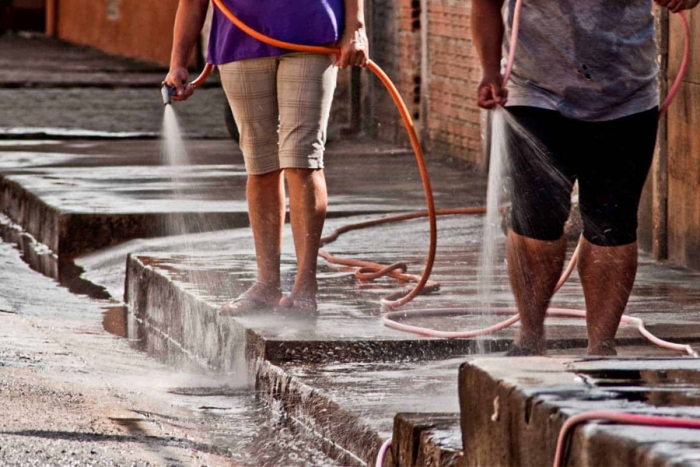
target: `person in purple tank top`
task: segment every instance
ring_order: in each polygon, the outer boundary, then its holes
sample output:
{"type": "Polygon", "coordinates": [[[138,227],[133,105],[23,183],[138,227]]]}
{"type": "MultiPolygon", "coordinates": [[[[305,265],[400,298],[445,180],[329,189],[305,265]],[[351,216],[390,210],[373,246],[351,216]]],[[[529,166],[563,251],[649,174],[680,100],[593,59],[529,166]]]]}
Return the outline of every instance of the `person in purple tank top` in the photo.
{"type": "MultiPolygon", "coordinates": [[[[240,132],[240,144],[247,172],[247,199],[256,252],[257,280],[247,291],[221,308],[221,315],[236,315],[250,311],[280,306],[303,311],[316,311],[316,266],[321,234],[326,215],[327,201],[323,159],[329,114],[339,66],[367,66],[368,44],[364,22],[364,0],[224,0],[231,11],[252,28],[273,38],[298,44],[335,46],[342,51],[339,56],[296,53],[269,46],[245,34],[215,8],[207,60],[218,67],[224,89],[240,132]],[[280,269],[282,231],[285,215],[285,178],[289,192],[290,215],[298,266],[297,276],[291,293],[286,297],[281,292],[280,269]]],[[[175,101],[185,100],[193,94],[186,66],[206,16],[208,0],[180,0],[176,17],[170,70],[164,82],[176,88],[175,101]]]]}

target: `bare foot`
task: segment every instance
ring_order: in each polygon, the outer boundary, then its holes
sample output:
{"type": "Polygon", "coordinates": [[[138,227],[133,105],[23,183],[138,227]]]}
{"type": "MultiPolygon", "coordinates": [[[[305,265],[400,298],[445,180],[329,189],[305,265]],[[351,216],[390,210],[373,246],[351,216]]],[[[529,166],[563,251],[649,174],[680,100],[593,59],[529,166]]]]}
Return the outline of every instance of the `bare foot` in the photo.
{"type": "Polygon", "coordinates": [[[605,340],[598,343],[589,343],[587,350],[587,355],[592,356],[617,356],[614,340],[605,340]]]}
{"type": "Polygon", "coordinates": [[[546,343],[544,337],[536,338],[526,338],[521,334],[517,342],[506,352],[506,356],[512,357],[525,356],[537,356],[546,354],[546,343]]]}
{"type": "Polygon", "coordinates": [[[509,349],[505,354],[506,357],[515,357],[536,356],[540,356],[545,355],[545,350],[537,348],[532,348],[522,347],[518,345],[512,345],[509,349]]]}
{"type": "Polygon", "coordinates": [[[282,294],[280,286],[261,282],[256,282],[255,284],[238,297],[220,308],[219,314],[223,316],[234,316],[250,312],[264,309],[273,308],[278,305],[282,294]]]}
{"type": "Polygon", "coordinates": [[[300,311],[315,312],[317,311],[316,293],[317,293],[317,284],[316,280],[306,282],[300,281],[298,277],[292,291],[287,297],[282,297],[279,302],[280,307],[287,308],[292,308],[300,311]]]}
{"type": "Polygon", "coordinates": [[[294,297],[290,295],[291,296],[286,297],[282,297],[279,302],[279,307],[293,309],[298,311],[315,313],[318,309],[316,299],[310,299],[294,297]]]}

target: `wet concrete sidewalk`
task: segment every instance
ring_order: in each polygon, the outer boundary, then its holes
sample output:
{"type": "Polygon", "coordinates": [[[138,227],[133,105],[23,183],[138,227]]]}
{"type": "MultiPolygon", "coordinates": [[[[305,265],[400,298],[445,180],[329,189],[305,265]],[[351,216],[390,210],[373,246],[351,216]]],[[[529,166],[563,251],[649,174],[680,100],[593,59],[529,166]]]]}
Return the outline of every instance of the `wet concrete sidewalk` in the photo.
{"type": "MultiPolygon", "coordinates": [[[[162,119],[162,103],[159,87],[168,70],[150,64],[108,55],[90,48],[71,45],[41,36],[20,36],[0,35],[0,138],[103,136],[158,137],[162,119]]],[[[183,110],[182,123],[187,133],[194,137],[207,138],[227,138],[225,122],[226,99],[214,75],[205,88],[197,91],[198,98],[179,105],[183,110]]]]}
{"type": "MultiPolygon", "coordinates": [[[[1,191],[0,208],[36,238],[61,256],[72,257],[130,239],[248,226],[245,198],[245,173],[240,152],[231,140],[189,141],[190,161],[173,166],[164,161],[157,141],[8,141],[0,146],[1,191]]],[[[400,212],[420,208],[423,194],[411,152],[375,141],[358,139],[330,144],[326,158],[330,200],[329,217],[336,217],[367,213],[400,212]]],[[[479,190],[467,191],[460,181],[464,175],[434,163],[435,175],[444,182],[436,191],[437,202],[446,207],[476,202],[482,196],[479,190]]]]}
{"type": "MultiPolygon", "coordinates": [[[[394,432],[395,455],[405,466],[440,458],[443,466],[462,462],[457,386],[459,365],[476,352],[498,352],[508,348],[518,327],[487,337],[468,340],[429,339],[396,332],[381,325],[379,298],[406,285],[385,278],[374,283],[359,283],[349,271],[320,262],[320,310],[316,316],[296,316],[280,311],[223,319],[216,314],[218,306],[242,292],[254,280],[254,254],[243,201],[243,173],[237,150],[227,141],[190,141],[191,165],[182,173],[162,166],[157,143],[145,141],[101,142],[97,141],[7,142],[3,145],[0,160],[5,169],[3,206],[22,206],[28,220],[39,206],[56,212],[56,220],[74,216],[79,222],[65,222],[60,232],[68,242],[78,240],[84,245],[65,255],[84,271],[82,281],[100,285],[109,296],[126,301],[130,312],[127,319],[108,323],[108,331],[128,338],[135,348],[176,367],[194,364],[227,374],[246,375],[251,367],[260,400],[283,411],[295,433],[306,432],[326,455],[345,465],[370,464],[383,440],[394,432]],[[181,212],[212,214],[212,219],[193,218],[209,227],[234,212],[241,221],[237,228],[160,237],[164,231],[135,234],[124,226],[143,224],[143,215],[157,215],[148,227],[179,220],[181,212]],[[99,214],[110,233],[90,234],[82,226],[99,214]]],[[[421,185],[410,153],[371,140],[346,140],[329,148],[328,175],[332,214],[327,223],[326,234],[344,224],[422,207],[421,185]]],[[[700,329],[699,274],[658,264],[642,256],[639,277],[627,312],[645,318],[652,333],[676,341],[697,342],[700,329]]],[[[440,307],[478,309],[482,306],[477,280],[484,219],[478,216],[441,217],[438,260],[432,277],[443,284],[439,293],[420,297],[405,309],[440,307]]],[[[425,218],[346,234],[325,248],[338,256],[388,263],[403,259],[415,274],[423,268],[429,232],[425,218]]],[[[434,162],[430,166],[439,207],[480,206],[485,192],[483,177],[434,162]]],[[[586,333],[581,319],[556,319],[549,322],[549,346],[565,354],[582,355],[586,333]]],[[[471,311],[463,316],[444,318],[407,318],[403,321],[449,330],[481,328],[502,318],[471,311]]],[[[619,334],[621,356],[666,355],[644,341],[635,329],[622,328],[619,334]]],[[[497,261],[493,300],[497,306],[512,306],[502,255],[497,261]]],[[[553,306],[576,308],[584,306],[576,274],[557,296],[553,306]]],[[[289,288],[295,271],[290,229],[286,229],[283,257],[284,288],[289,288]]],[[[49,251],[25,241],[25,258],[62,263],[49,251]]],[[[35,227],[27,220],[23,221],[27,231],[35,227]]]]}
{"type": "MultiPolygon", "coordinates": [[[[510,360],[500,353],[510,346],[518,326],[481,338],[457,340],[430,339],[394,331],[381,324],[380,297],[408,286],[386,278],[370,283],[358,282],[349,270],[320,262],[319,313],[302,316],[279,309],[226,319],[216,309],[254,282],[254,254],[244,199],[245,176],[239,150],[225,136],[222,116],[224,101],[218,88],[200,90],[198,98],[176,108],[187,134],[199,138],[188,141],[190,161],[179,168],[166,166],[154,137],[161,127],[162,107],[156,91],[164,70],[41,39],[32,42],[0,37],[0,201],[2,235],[20,246],[25,262],[72,289],[103,298],[97,301],[74,295],[21,266],[16,250],[0,243],[0,260],[6,260],[0,303],[3,338],[0,342],[0,399],[13,408],[0,434],[0,459],[23,466],[29,458],[68,463],[70,455],[92,464],[146,459],[156,465],[203,463],[284,466],[372,465],[383,440],[392,436],[394,445],[385,466],[538,465],[551,463],[551,447],[561,420],[585,406],[650,411],[674,404],[667,412],[694,411],[696,384],[694,361],[649,345],[635,329],[622,328],[618,335],[621,358],[600,362],[584,359],[585,329],[581,319],[548,320],[548,345],[554,358],[510,360]],[[617,389],[601,390],[603,375],[613,375],[617,389]],[[617,373],[641,375],[629,387],[617,373]],[[125,132],[144,139],[115,139],[115,132],[125,132]],[[584,383],[570,380],[592,370],[584,383]],[[27,413],[47,413],[34,421],[27,413]],[[72,139],[45,138],[52,134],[72,139]]],[[[348,223],[423,208],[422,188],[411,152],[369,139],[345,138],[329,144],[327,171],[331,207],[325,233],[348,223]]],[[[478,277],[484,223],[481,216],[441,217],[438,256],[432,278],[441,282],[440,292],[418,298],[404,309],[436,308],[467,309],[463,315],[440,318],[402,317],[401,321],[446,330],[482,328],[504,318],[484,312],[478,277]]],[[[698,273],[653,262],[643,255],[628,313],[645,319],[651,332],[673,341],[700,344],[700,293],[698,273]]],[[[571,463],[616,461],[646,465],[693,465],[697,459],[692,434],[665,433],[657,440],[646,430],[595,427],[577,431],[571,463]],[[608,450],[619,457],[595,457],[608,450]]],[[[325,248],[338,256],[385,263],[404,260],[413,274],[423,270],[428,238],[428,223],[421,219],[346,234],[325,248]]],[[[429,166],[439,208],[482,205],[486,189],[484,177],[431,160],[429,166]]],[[[513,307],[502,253],[495,261],[495,280],[490,293],[493,306],[513,307]]],[[[584,308],[580,284],[575,274],[554,299],[553,307],[584,308]]],[[[289,291],[295,272],[291,232],[286,227],[282,261],[285,291],[289,291]]]]}
{"type": "MultiPolygon", "coordinates": [[[[503,351],[512,343],[518,325],[490,336],[467,340],[430,339],[394,331],[381,325],[379,300],[384,294],[406,286],[382,279],[375,284],[360,284],[350,273],[322,263],[320,267],[320,306],[318,315],[303,317],[283,312],[267,312],[234,318],[220,318],[215,311],[219,305],[249,287],[254,278],[252,245],[244,249],[240,241],[232,240],[232,248],[212,254],[195,251],[188,255],[168,253],[132,255],[128,266],[126,292],[128,305],[139,319],[132,332],[154,353],[179,354],[183,350],[206,365],[227,370],[243,364],[235,359],[245,352],[255,365],[257,387],[269,401],[278,403],[316,431],[370,464],[383,440],[394,430],[395,445],[418,445],[396,436],[401,420],[392,421],[397,413],[424,414],[409,423],[411,436],[418,436],[436,413],[457,413],[455,388],[459,363],[475,353],[503,351]]],[[[404,308],[409,311],[421,308],[468,308],[464,315],[447,318],[406,318],[401,321],[446,330],[477,329],[494,324],[504,317],[481,314],[476,267],[480,247],[481,217],[446,218],[440,221],[441,247],[432,278],[443,283],[440,293],[420,297],[404,308]]],[[[653,334],[673,341],[698,343],[700,312],[697,284],[698,274],[662,266],[642,257],[639,278],[627,313],[643,318],[653,334]]],[[[424,220],[348,234],[326,248],[341,257],[362,258],[388,264],[398,259],[407,261],[410,270],[420,271],[428,231],[424,220]]],[[[563,354],[584,356],[586,339],[583,319],[551,319],[548,323],[548,345],[563,354]]],[[[679,356],[647,343],[634,328],[624,327],[617,333],[621,356],[679,356]]],[[[428,451],[458,461],[461,449],[459,423],[452,419],[428,451]]],[[[552,306],[581,309],[585,307],[578,280],[575,275],[557,296],[552,306]]],[[[504,265],[496,268],[495,305],[512,306],[504,265]]],[[[283,259],[287,289],[291,286],[294,265],[289,244],[283,259]]],[[[329,220],[329,230],[344,222],[329,220]]]]}

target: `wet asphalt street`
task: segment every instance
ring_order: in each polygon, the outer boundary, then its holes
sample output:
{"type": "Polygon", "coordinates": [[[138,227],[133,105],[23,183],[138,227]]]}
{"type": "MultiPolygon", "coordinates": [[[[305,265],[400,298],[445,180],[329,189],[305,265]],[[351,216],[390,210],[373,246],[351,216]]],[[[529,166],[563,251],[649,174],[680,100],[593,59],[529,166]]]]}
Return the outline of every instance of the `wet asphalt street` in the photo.
{"type": "MultiPolygon", "coordinates": [[[[122,333],[126,317],[122,305],[74,294],[43,274],[30,269],[14,244],[0,240],[0,466],[247,466],[280,465],[295,467],[338,465],[310,444],[299,440],[282,415],[257,398],[248,375],[206,374],[201,368],[166,365],[138,349],[138,344],[122,333]]],[[[130,132],[148,138],[159,134],[163,110],[157,86],[166,71],[150,65],[113,57],[91,50],[37,37],[0,36],[0,147],[19,144],[19,151],[3,152],[0,163],[5,173],[56,162],[62,158],[79,159],[82,151],[98,148],[101,154],[109,154],[113,143],[109,140],[72,143],[69,153],[43,156],[31,149],[47,143],[30,139],[38,135],[100,132],[104,134],[130,132]],[[20,140],[5,141],[8,132],[20,140]]],[[[182,107],[182,126],[189,137],[200,137],[198,156],[208,158],[213,144],[219,153],[224,142],[206,142],[211,138],[227,137],[223,115],[226,104],[221,88],[200,89],[200,98],[182,107]]],[[[131,146],[132,166],[161,164],[157,140],[120,141],[131,146]]],[[[13,230],[10,220],[0,215],[0,228],[13,230]]],[[[43,245],[30,253],[53,257],[43,245]]],[[[58,147],[71,142],[53,141],[58,147]]],[[[60,190],[65,196],[71,192],[64,187],[60,190]]],[[[78,199],[75,206],[85,205],[78,199]]]]}
{"type": "Polygon", "coordinates": [[[2,242],[0,246],[0,413],[0,466],[258,466],[262,465],[311,466],[333,466],[337,464],[309,444],[299,441],[277,413],[257,400],[245,376],[205,374],[199,369],[178,370],[160,363],[131,346],[130,340],[108,333],[105,328],[113,304],[76,295],[26,266],[15,246],[2,242]]]}
{"type": "Polygon", "coordinates": [[[131,348],[127,341],[108,334],[102,324],[105,303],[74,295],[47,278],[29,269],[13,246],[3,242],[0,246],[0,391],[0,465],[207,465],[232,465],[225,450],[216,448],[208,437],[200,420],[202,412],[196,413],[182,401],[182,397],[168,392],[174,387],[198,384],[207,377],[191,374],[173,374],[172,369],[159,365],[131,348]]]}

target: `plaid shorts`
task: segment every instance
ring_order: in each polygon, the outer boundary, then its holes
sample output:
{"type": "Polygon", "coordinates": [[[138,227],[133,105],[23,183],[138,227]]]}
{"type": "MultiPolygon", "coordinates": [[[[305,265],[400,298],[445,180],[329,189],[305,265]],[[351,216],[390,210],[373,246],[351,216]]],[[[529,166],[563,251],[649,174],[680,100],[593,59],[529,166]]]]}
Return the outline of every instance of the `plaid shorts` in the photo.
{"type": "Polygon", "coordinates": [[[320,169],[324,167],[323,160],[329,115],[337,77],[337,69],[332,56],[302,53],[292,53],[280,56],[246,59],[225,64],[219,67],[222,83],[240,133],[240,144],[244,157],[246,169],[249,174],[263,174],[286,168],[320,169]]]}

